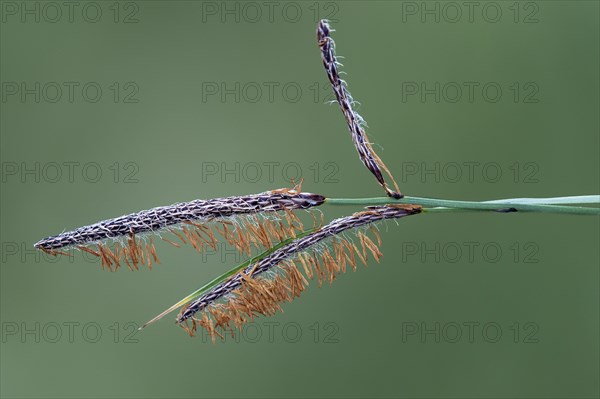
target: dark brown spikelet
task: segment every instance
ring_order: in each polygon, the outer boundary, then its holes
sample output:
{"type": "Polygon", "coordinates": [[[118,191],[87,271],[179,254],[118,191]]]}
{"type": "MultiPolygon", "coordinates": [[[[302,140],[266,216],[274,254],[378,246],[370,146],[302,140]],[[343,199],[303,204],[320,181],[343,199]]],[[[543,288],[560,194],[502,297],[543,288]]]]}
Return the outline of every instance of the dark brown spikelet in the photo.
{"type": "Polygon", "coordinates": [[[368,170],[373,174],[388,196],[398,199],[403,197],[391,173],[373,149],[364,128],[365,124],[363,118],[358,114],[354,108],[354,101],[351,95],[347,89],[345,81],[340,78],[338,67],[342,65],[337,61],[335,51],[335,45],[333,40],[330,35],[332,30],[326,20],[322,20],[318,23],[317,32],[317,38],[323,64],[337,101],[343,114],[349,129],[353,142],[361,160],[368,170]],[[390,189],[383,176],[382,170],[388,175],[393,184],[395,191],[390,189]]]}
{"type": "Polygon", "coordinates": [[[375,229],[357,230],[355,235],[357,243],[342,234],[348,230],[368,226],[385,219],[395,219],[419,213],[422,207],[414,205],[388,205],[368,208],[351,216],[335,220],[315,232],[295,240],[267,256],[226,281],[216,286],[210,291],[182,308],[176,320],[191,336],[197,331],[198,326],[203,327],[215,342],[216,337],[224,338],[224,334],[231,333],[259,315],[271,316],[281,309],[281,303],[290,302],[308,286],[308,280],[317,280],[320,287],[324,281],[331,284],[339,273],[344,273],[350,266],[354,271],[359,260],[366,265],[370,256],[378,262],[382,255],[379,249],[380,239],[375,229]],[[322,245],[322,241],[330,238],[330,245],[322,245]],[[373,239],[366,234],[371,230],[373,239]]]}
{"type": "Polygon", "coordinates": [[[155,246],[150,234],[156,234],[164,241],[176,247],[188,245],[201,253],[208,249],[216,250],[220,236],[242,253],[250,255],[252,248],[270,248],[273,243],[289,237],[295,237],[296,232],[303,229],[302,223],[293,210],[310,208],[321,205],[326,198],[320,195],[300,192],[300,184],[291,189],[280,189],[253,195],[200,200],[152,209],[100,222],[42,240],[35,244],[36,248],[53,255],[70,255],[60,249],[76,248],[100,258],[103,270],[116,271],[124,264],[131,270],[139,270],[141,265],[152,269],[153,264],[159,263],[155,246]]]}

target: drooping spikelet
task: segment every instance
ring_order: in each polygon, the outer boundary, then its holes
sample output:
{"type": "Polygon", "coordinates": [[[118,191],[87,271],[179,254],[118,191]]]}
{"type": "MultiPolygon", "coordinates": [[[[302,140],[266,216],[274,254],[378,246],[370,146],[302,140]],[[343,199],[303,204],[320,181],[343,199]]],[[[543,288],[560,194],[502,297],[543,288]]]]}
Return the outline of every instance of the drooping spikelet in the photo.
{"type": "Polygon", "coordinates": [[[293,241],[256,262],[183,307],[178,315],[177,322],[192,336],[196,330],[198,325],[206,329],[213,339],[229,331],[233,332],[233,327],[239,328],[257,315],[271,315],[281,309],[280,304],[294,299],[306,288],[309,279],[317,279],[320,287],[324,280],[332,283],[338,273],[345,272],[348,264],[356,271],[357,258],[366,265],[369,252],[377,261],[382,255],[378,247],[380,239],[375,229],[371,229],[375,236],[377,244],[362,231],[357,231],[358,245],[342,234],[346,231],[372,225],[377,222],[386,219],[396,219],[421,212],[421,207],[416,205],[387,205],[371,207],[347,217],[337,219],[316,231],[293,241]],[[331,245],[327,246],[322,245],[325,239],[331,239],[331,245]],[[200,317],[195,315],[201,311],[200,317]]]}
{"type": "Polygon", "coordinates": [[[338,68],[341,64],[337,61],[335,51],[335,45],[333,39],[329,36],[332,30],[326,20],[322,20],[318,23],[317,32],[318,45],[321,51],[321,58],[338,103],[347,123],[353,142],[361,160],[368,169],[373,174],[388,196],[398,199],[403,197],[399,189],[390,172],[383,162],[374,151],[367,135],[364,129],[365,124],[363,119],[353,108],[354,101],[346,86],[346,82],[340,78],[338,68]],[[389,188],[383,176],[381,169],[383,169],[392,181],[395,191],[389,188]]]}
{"type": "Polygon", "coordinates": [[[132,270],[138,270],[140,264],[152,267],[153,263],[159,262],[152,238],[147,239],[148,234],[157,234],[165,241],[175,246],[190,245],[200,253],[207,248],[216,249],[218,238],[213,229],[230,244],[240,251],[249,255],[252,247],[268,248],[285,237],[294,237],[296,231],[302,231],[302,223],[292,211],[298,209],[308,209],[322,204],[326,198],[320,195],[300,192],[300,186],[290,189],[280,189],[253,195],[237,196],[204,200],[198,200],[155,208],[103,221],[44,239],[33,245],[37,248],[52,255],[67,254],[63,249],[76,248],[89,253],[101,259],[102,266],[115,271],[124,263],[132,270]],[[162,236],[166,233],[170,233],[174,236],[170,239],[162,236]],[[115,245],[110,245],[111,239],[115,245]]]}

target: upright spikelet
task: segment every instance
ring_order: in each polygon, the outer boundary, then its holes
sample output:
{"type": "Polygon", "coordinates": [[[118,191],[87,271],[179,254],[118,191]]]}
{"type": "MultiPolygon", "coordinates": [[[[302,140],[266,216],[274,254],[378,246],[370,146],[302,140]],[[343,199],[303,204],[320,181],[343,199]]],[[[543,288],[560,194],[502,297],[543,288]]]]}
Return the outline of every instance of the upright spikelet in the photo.
{"type": "Polygon", "coordinates": [[[36,248],[53,255],[63,254],[68,255],[63,249],[76,248],[89,253],[101,259],[102,267],[115,272],[124,262],[132,270],[138,270],[140,265],[145,265],[151,268],[153,263],[159,262],[153,240],[147,236],[154,233],[173,246],[190,245],[200,253],[208,248],[216,249],[218,238],[215,231],[238,250],[249,255],[252,247],[262,247],[267,248],[286,237],[295,237],[295,232],[303,229],[302,223],[292,211],[298,209],[308,209],[322,204],[325,199],[322,195],[300,192],[300,185],[292,189],[279,189],[254,195],[236,196],[206,200],[198,200],[155,208],[103,221],[44,239],[35,244],[36,248]],[[162,236],[167,232],[174,236],[170,239],[162,236]],[[110,241],[115,242],[111,247],[110,241]]]}
{"type": "Polygon", "coordinates": [[[240,328],[242,324],[251,320],[257,315],[271,315],[281,309],[280,304],[294,299],[306,288],[309,279],[317,279],[320,287],[323,281],[332,283],[338,273],[345,272],[348,264],[356,271],[357,258],[365,265],[369,253],[378,261],[382,255],[378,247],[380,240],[376,230],[372,228],[377,244],[362,231],[357,231],[358,245],[343,235],[345,231],[371,225],[385,219],[395,219],[419,213],[422,207],[414,205],[386,205],[368,208],[351,216],[337,219],[316,231],[298,239],[275,251],[228,279],[197,299],[184,306],[177,317],[177,322],[192,336],[196,330],[198,325],[206,329],[213,339],[234,327],[240,328]],[[322,241],[331,238],[331,245],[322,247],[322,241]],[[194,316],[201,311],[201,316],[194,316]]]}
{"type": "Polygon", "coordinates": [[[336,59],[334,40],[329,36],[332,30],[326,20],[321,20],[318,25],[317,30],[317,34],[318,44],[320,48],[322,61],[338,103],[347,123],[353,142],[361,160],[368,169],[373,174],[388,196],[398,199],[403,197],[399,189],[390,172],[383,162],[374,151],[367,135],[364,129],[365,124],[363,119],[353,108],[354,101],[346,86],[346,82],[340,78],[338,68],[341,64],[336,59]],[[383,176],[381,169],[383,169],[392,181],[395,191],[389,188],[383,176]]]}

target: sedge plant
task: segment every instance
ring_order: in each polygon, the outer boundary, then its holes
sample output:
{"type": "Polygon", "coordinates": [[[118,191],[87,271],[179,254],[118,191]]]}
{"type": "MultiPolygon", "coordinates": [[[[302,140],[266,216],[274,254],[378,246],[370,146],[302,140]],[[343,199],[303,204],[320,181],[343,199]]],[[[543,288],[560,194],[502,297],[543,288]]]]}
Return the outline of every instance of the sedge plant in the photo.
{"type": "Polygon", "coordinates": [[[102,269],[116,271],[125,266],[130,270],[150,269],[159,263],[154,238],[176,247],[189,246],[200,253],[208,249],[216,250],[218,241],[222,238],[248,257],[246,261],[218,276],[174,304],[142,326],[147,326],[179,308],[175,321],[192,336],[199,327],[206,330],[214,340],[235,331],[259,315],[269,316],[281,310],[282,303],[292,301],[304,291],[310,281],[332,283],[337,275],[367,262],[373,257],[378,262],[382,255],[379,247],[382,242],[376,225],[389,219],[400,223],[400,219],[425,213],[452,212],[493,212],[508,213],[537,212],[600,216],[600,195],[570,196],[550,198],[517,198],[486,201],[463,201],[402,195],[390,171],[373,149],[365,130],[365,123],[354,107],[355,103],[340,72],[330,25],[325,19],[317,25],[317,40],[322,62],[361,162],[372,174],[386,196],[369,198],[332,198],[321,194],[302,192],[301,182],[292,187],[267,191],[261,193],[193,201],[158,207],[102,221],[43,239],[35,244],[35,248],[53,255],[70,255],[73,250],[85,251],[99,258],[102,269]],[[364,209],[325,224],[321,209],[340,205],[362,206],[364,209]],[[312,224],[306,227],[298,216],[299,211],[307,211],[312,217],[312,224]],[[263,252],[251,257],[253,248],[263,252]]]}

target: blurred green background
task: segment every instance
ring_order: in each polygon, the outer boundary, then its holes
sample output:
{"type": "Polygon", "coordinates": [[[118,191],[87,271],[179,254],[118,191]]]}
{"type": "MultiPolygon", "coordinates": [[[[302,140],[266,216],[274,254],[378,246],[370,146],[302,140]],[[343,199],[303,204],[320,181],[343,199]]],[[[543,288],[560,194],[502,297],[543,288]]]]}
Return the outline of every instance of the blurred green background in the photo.
{"type": "MultiPolygon", "coordinates": [[[[331,287],[312,287],[275,317],[258,319],[239,339],[213,345],[201,336],[191,339],[167,318],[138,334],[134,328],[240,260],[231,254],[199,256],[190,248],[176,249],[165,243],[156,244],[162,264],[151,271],[109,273],[83,254],[55,259],[35,253],[31,247],[38,239],[103,219],[178,201],[258,192],[290,185],[289,178],[304,176],[304,190],[334,197],[380,196],[382,192],[358,160],[337,105],[324,105],[331,97],[314,37],[317,18],[330,18],[350,88],[368,125],[370,137],[405,194],[457,199],[477,199],[598,194],[599,188],[599,3],[595,1],[474,2],[471,9],[462,2],[211,2],[191,1],[77,2],[71,10],[61,2],[1,1],[1,42],[1,324],[1,397],[182,397],[553,397],[590,398],[599,396],[599,218],[536,214],[439,214],[409,218],[382,226],[383,262],[340,277],[331,287]]],[[[324,208],[327,220],[355,211],[356,207],[324,208]]]]}

